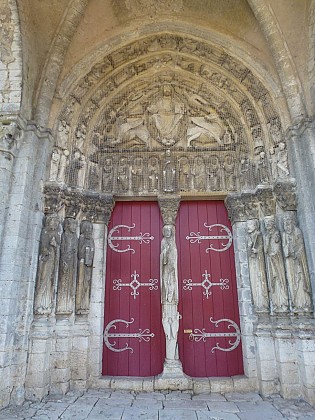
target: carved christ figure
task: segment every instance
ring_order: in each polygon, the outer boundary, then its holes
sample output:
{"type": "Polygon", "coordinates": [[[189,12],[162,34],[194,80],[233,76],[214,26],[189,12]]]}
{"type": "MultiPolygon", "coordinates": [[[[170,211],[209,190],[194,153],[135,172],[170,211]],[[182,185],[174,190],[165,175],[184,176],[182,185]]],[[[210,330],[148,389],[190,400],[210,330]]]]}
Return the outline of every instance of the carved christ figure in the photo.
{"type": "Polygon", "coordinates": [[[264,255],[263,246],[263,239],[259,227],[259,221],[255,219],[247,221],[247,232],[248,234],[247,245],[249,260],[249,267],[251,287],[254,305],[257,312],[269,312],[269,304],[267,284],[264,255]]]}
{"type": "Polygon", "coordinates": [[[56,314],[71,314],[74,308],[75,280],[76,280],[77,264],[78,242],[76,230],[77,228],[77,221],[71,218],[66,218],[64,222],[64,231],[62,237],[60,251],[59,273],[57,297],[57,303],[56,314]]]}
{"type": "Polygon", "coordinates": [[[180,123],[184,115],[184,105],[180,103],[173,98],[173,91],[171,85],[164,85],[163,88],[163,96],[154,104],[148,107],[151,117],[158,132],[159,137],[158,139],[163,145],[167,146],[171,146],[175,144],[179,139],[178,135],[180,123]]]}
{"type": "Polygon", "coordinates": [[[93,224],[89,221],[81,221],[81,231],[78,244],[78,273],[76,293],[76,314],[86,314],[89,312],[90,302],[90,296],[92,276],[94,255],[95,249],[94,241],[92,237],[93,231],[93,224]]]}
{"type": "Polygon", "coordinates": [[[293,312],[308,312],[312,311],[311,294],[311,289],[307,263],[302,233],[296,224],[295,218],[288,214],[284,219],[283,225],[284,229],[283,234],[283,248],[285,260],[291,303],[293,312]]]}
{"type": "Polygon", "coordinates": [[[42,315],[51,313],[52,307],[53,292],[54,288],[57,266],[57,258],[60,244],[59,223],[59,219],[57,215],[51,215],[46,217],[45,225],[41,233],[39,255],[37,274],[37,279],[35,292],[34,313],[42,315]]]}
{"type": "Polygon", "coordinates": [[[266,231],[264,241],[264,246],[266,261],[268,279],[273,311],[277,313],[282,312],[286,312],[288,309],[288,297],[285,274],[280,233],[276,227],[274,216],[269,217],[266,217],[264,222],[266,231]]]}

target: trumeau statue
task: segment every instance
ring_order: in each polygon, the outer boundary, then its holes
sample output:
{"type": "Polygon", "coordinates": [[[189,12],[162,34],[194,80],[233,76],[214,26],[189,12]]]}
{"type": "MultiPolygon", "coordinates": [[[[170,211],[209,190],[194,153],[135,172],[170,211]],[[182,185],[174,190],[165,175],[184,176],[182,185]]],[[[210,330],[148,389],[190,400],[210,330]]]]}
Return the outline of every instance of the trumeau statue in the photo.
{"type": "Polygon", "coordinates": [[[178,305],[178,283],[177,260],[177,251],[175,239],[175,227],[171,225],[165,225],[163,228],[163,238],[161,244],[160,267],[161,271],[160,275],[161,281],[161,300],[162,304],[169,303],[178,305]]]}
{"type": "Polygon", "coordinates": [[[247,247],[249,259],[249,268],[251,285],[253,300],[256,312],[269,312],[269,302],[267,284],[263,243],[263,238],[259,226],[259,222],[256,218],[247,222],[247,230],[248,236],[247,243],[247,247]]]}
{"type": "Polygon", "coordinates": [[[64,222],[64,230],[61,241],[59,268],[59,274],[57,294],[57,303],[56,314],[71,314],[74,308],[75,286],[77,267],[78,241],[77,234],[77,223],[75,219],[70,218],[66,218],[64,222]]]}
{"type": "Polygon", "coordinates": [[[270,294],[272,305],[272,312],[279,313],[288,311],[288,297],[284,266],[280,233],[276,227],[275,219],[274,216],[269,216],[264,219],[265,230],[266,230],[264,238],[264,246],[267,270],[267,274],[270,294]]]}
{"type": "Polygon", "coordinates": [[[295,217],[290,215],[285,215],[283,219],[283,234],[282,238],[283,242],[283,250],[285,259],[289,290],[289,293],[291,301],[292,311],[299,313],[308,312],[312,311],[311,294],[311,289],[308,269],[302,233],[296,223],[295,217]]]}
{"type": "Polygon", "coordinates": [[[46,217],[45,225],[42,231],[40,241],[39,255],[36,286],[35,292],[34,313],[41,315],[50,314],[52,309],[52,304],[57,268],[60,243],[60,230],[59,217],[56,215],[51,215],[46,217]]]}
{"type": "Polygon", "coordinates": [[[86,314],[89,312],[90,302],[90,296],[92,276],[94,254],[95,250],[95,246],[93,238],[93,224],[89,221],[82,221],[81,223],[79,240],[78,245],[78,268],[77,277],[76,298],[76,302],[75,306],[76,310],[76,314],[86,314]]]}
{"type": "Polygon", "coordinates": [[[175,240],[175,227],[172,225],[164,225],[163,230],[163,238],[161,243],[160,266],[161,292],[162,314],[162,322],[166,337],[166,358],[169,360],[174,360],[178,359],[177,344],[177,337],[179,325],[179,314],[177,310],[178,300],[178,282],[177,259],[177,250],[175,240]]]}

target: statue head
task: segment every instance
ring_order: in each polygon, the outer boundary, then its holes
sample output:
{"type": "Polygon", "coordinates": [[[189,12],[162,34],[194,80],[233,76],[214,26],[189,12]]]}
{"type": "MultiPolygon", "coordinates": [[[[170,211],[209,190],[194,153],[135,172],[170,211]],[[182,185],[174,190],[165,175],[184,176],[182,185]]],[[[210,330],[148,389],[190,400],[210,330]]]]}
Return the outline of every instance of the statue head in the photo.
{"type": "Polygon", "coordinates": [[[80,229],[80,233],[86,237],[87,239],[91,239],[93,230],[93,225],[90,221],[86,220],[85,220],[81,222],[80,229]]]}
{"type": "Polygon", "coordinates": [[[267,231],[271,231],[276,229],[275,219],[274,216],[267,216],[269,217],[265,217],[264,222],[265,227],[267,231]]]}
{"type": "Polygon", "coordinates": [[[52,214],[54,215],[50,215],[46,216],[45,223],[45,228],[52,231],[56,229],[58,226],[60,220],[58,215],[52,214]]]}
{"type": "Polygon", "coordinates": [[[77,223],[75,219],[71,218],[66,218],[64,222],[64,230],[67,231],[72,232],[70,233],[75,233],[77,228],[77,223]]]}
{"type": "Polygon", "coordinates": [[[285,150],[286,146],[284,142],[280,142],[278,146],[280,147],[278,148],[282,151],[283,150],[285,150]]]}
{"type": "Polygon", "coordinates": [[[251,219],[253,220],[248,220],[247,223],[247,231],[248,233],[252,233],[256,231],[257,230],[259,230],[259,223],[257,219],[251,219]]]}
{"type": "Polygon", "coordinates": [[[175,231],[175,227],[172,225],[164,225],[163,230],[163,236],[166,238],[170,238],[174,236],[175,231]]]}

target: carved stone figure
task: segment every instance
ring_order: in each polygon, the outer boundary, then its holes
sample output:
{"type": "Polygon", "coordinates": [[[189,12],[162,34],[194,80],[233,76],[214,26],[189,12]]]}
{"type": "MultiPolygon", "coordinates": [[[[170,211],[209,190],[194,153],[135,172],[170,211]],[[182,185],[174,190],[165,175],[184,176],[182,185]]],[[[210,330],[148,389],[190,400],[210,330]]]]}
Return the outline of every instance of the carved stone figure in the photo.
{"type": "Polygon", "coordinates": [[[82,188],[84,187],[85,181],[86,170],[87,164],[85,156],[82,154],[80,157],[78,173],[77,181],[77,185],[82,188]]]}
{"type": "Polygon", "coordinates": [[[65,177],[66,169],[69,163],[69,156],[70,154],[68,150],[66,148],[61,155],[60,158],[59,168],[58,173],[57,179],[59,182],[63,182],[65,181],[65,177]]]}
{"type": "Polygon", "coordinates": [[[202,157],[196,157],[194,161],[194,165],[191,172],[193,179],[194,190],[199,192],[200,191],[204,191],[205,189],[206,176],[205,171],[205,167],[204,162],[202,157]]]}
{"type": "Polygon", "coordinates": [[[64,222],[64,230],[61,241],[59,269],[59,274],[57,296],[57,303],[56,314],[64,314],[68,315],[72,313],[74,308],[75,288],[75,284],[77,269],[78,240],[77,235],[77,223],[75,219],[70,218],[66,218],[64,222]]]}
{"type": "Polygon", "coordinates": [[[50,215],[46,217],[45,225],[42,231],[40,241],[39,256],[37,272],[37,276],[35,294],[34,313],[42,315],[51,313],[52,307],[54,287],[56,278],[58,258],[60,243],[60,231],[59,217],[56,215],[50,215]]]}
{"type": "Polygon", "coordinates": [[[102,191],[107,192],[112,192],[113,190],[113,169],[112,160],[110,159],[106,159],[103,167],[102,178],[102,191]]]}
{"type": "Polygon", "coordinates": [[[220,162],[218,157],[214,155],[209,158],[208,168],[207,169],[209,189],[211,191],[216,191],[220,190],[221,185],[220,174],[220,162]]]}
{"type": "Polygon", "coordinates": [[[278,177],[283,178],[287,177],[289,174],[288,157],[285,143],[281,142],[280,142],[278,146],[277,159],[277,171],[278,177]]]}
{"type": "Polygon", "coordinates": [[[117,136],[117,144],[126,143],[126,147],[134,148],[135,147],[143,147],[148,145],[150,135],[148,130],[144,123],[144,120],[140,118],[129,118],[126,123],[121,123],[117,128],[118,133],[117,136]]]}
{"type": "Polygon", "coordinates": [[[66,149],[68,146],[68,140],[70,129],[70,127],[67,121],[63,120],[62,119],[59,123],[58,130],[57,141],[57,145],[61,148],[66,149]]]}
{"type": "Polygon", "coordinates": [[[311,294],[311,290],[310,281],[307,263],[302,232],[297,225],[294,217],[290,215],[285,215],[283,221],[283,227],[284,229],[282,238],[283,240],[283,249],[285,260],[292,311],[299,313],[308,312],[312,311],[311,294]]]}
{"type": "Polygon", "coordinates": [[[264,150],[259,153],[259,157],[258,160],[256,164],[256,177],[257,183],[268,183],[269,178],[268,169],[268,165],[264,150]]]}
{"type": "Polygon", "coordinates": [[[250,189],[252,181],[251,178],[252,171],[251,170],[251,164],[250,160],[246,157],[244,157],[240,162],[240,179],[241,185],[244,190],[250,189]]]}
{"type": "Polygon", "coordinates": [[[259,226],[259,221],[255,219],[247,221],[247,230],[248,236],[247,243],[247,247],[249,259],[249,264],[250,278],[253,300],[256,312],[269,312],[269,303],[266,273],[262,235],[259,226]]]}
{"type": "Polygon", "coordinates": [[[143,174],[143,159],[141,158],[136,158],[134,161],[131,171],[132,186],[132,190],[135,192],[142,192],[144,187],[143,182],[144,181],[143,174]]]}
{"type": "Polygon", "coordinates": [[[52,181],[57,181],[59,168],[61,156],[60,155],[60,151],[57,149],[59,148],[54,148],[52,153],[50,169],[50,173],[49,180],[52,181]]]}
{"type": "Polygon", "coordinates": [[[117,171],[117,188],[118,192],[127,192],[129,189],[129,166],[126,158],[121,158],[119,162],[118,168],[117,171]]]}
{"type": "Polygon", "coordinates": [[[88,181],[88,189],[98,191],[99,189],[100,180],[99,167],[96,163],[91,162],[90,165],[88,181]]]}
{"type": "Polygon", "coordinates": [[[225,180],[225,189],[228,191],[234,191],[236,188],[236,184],[235,165],[233,157],[234,156],[229,155],[226,155],[224,160],[225,180]]]}
{"type": "Polygon", "coordinates": [[[173,146],[179,139],[179,133],[180,123],[184,115],[184,104],[179,102],[174,97],[173,87],[169,85],[164,85],[162,97],[157,100],[156,103],[148,107],[148,110],[151,115],[151,118],[157,130],[158,134],[157,140],[165,146],[173,146]]]}
{"type": "Polygon", "coordinates": [[[75,306],[77,314],[86,314],[89,312],[90,302],[90,296],[92,276],[93,264],[94,255],[95,249],[94,241],[92,236],[93,232],[93,224],[89,221],[81,221],[80,234],[78,244],[78,269],[76,293],[76,301],[75,306]]]}
{"type": "MultiPolygon", "coordinates": [[[[66,171],[67,178],[67,182],[69,186],[77,186],[78,184],[78,178],[79,171],[80,169],[84,169],[84,162],[82,162],[80,152],[76,151],[72,157],[66,171]]],[[[80,178],[80,183],[82,180],[80,176],[80,178]]]]}
{"type": "Polygon", "coordinates": [[[164,330],[166,338],[166,360],[178,360],[178,349],[177,338],[179,327],[179,323],[180,315],[177,310],[177,305],[169,304],[164,304],[162,307],[162,323],[164,330]]]}
{"type": "Polygon", "coordinates": [[[85,124],[83,122],[77,129],[75,135],[77,140],[76,141],[76,146],[78,150],[80,150],[81,154],[84,150],[84,145],[87,133],[87,129],[85,124]]]}
{"type": "Polygon", "coordinates": [[[166,337],[166,358],[169,360],[173,360],[178,359],[177,344],[177,337],[179,325],[179,315],[177,310],[178,300],[178,282],[177,259],[177,250],[175,240],[175,227],[172,225],[164,225],[163,230],[163,238],[161,244],[160,267],[161,291],[162,315],[162,322],[166,337]]]}
{"type": "Polygon", "coordinates": [[[266,261],[267,273],[270,295],[272,303],[272,311],[276,313],[286,312],[288,309],[288,297],[285,274],[280,233],[276,227],[274,215],[264,218],[264,223],[266,231],[264,239],[264,246],[266,261]]]}
{"type": "Polygon", "coordinates": [[[163,191],[168,192],[173,192],[175,191],[176,171],[175,166],[172,159],[170,150],[168,149],[165,154],[165,158],[163,170],[163,191]]]}
{"type": "Polygon", "coordinates": [[[190,189],[190,165],[187,157],[181,157],[179,161],[179,185],[180,191],[189,191],[190,189]]]}
{"type": "Polygon", "coordinates": [[[161,280],[161,300],[162,304],[168,303],[172,303],[177,305],[178,301],[178,282],[177,259],[177,249],[175,241],[175,227],[172,225],[165,225],[163,228],[163,238],[161,242],[160,268],[161,270],[160,276],[161,280]]]}
{"type": "Polygon", "coordinates": [[[148,188],[149,192],[157,192],[159,189],[159,161],[157,158],[153,157],[149,159],[148,166],[148,188]]]}
{"type": "Polygon", "coordinates": [[[202,117],[191,117],[190,126],[187,131],[187,146],[202,147],[210,146],[216,143],[220,145],[222,144],[221,136],[222,137],[224,133],[224,127],[216,113],[210,113],[212,114],[202,117]]]}

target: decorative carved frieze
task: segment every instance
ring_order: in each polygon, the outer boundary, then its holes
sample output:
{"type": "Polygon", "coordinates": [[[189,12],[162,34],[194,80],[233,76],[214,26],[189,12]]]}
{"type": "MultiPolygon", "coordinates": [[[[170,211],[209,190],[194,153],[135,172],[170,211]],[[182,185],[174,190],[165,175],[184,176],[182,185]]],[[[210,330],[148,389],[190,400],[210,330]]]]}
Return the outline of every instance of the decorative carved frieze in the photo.
{"type": "Polygon", "coordinates": [[[175,222],[178,210],[180,203],[180,197],[178,196],[158,196],[158,201],[164,225],[175,225],[175,222]]]}
{"type": "Polygon", "coordinates": [[[62,209],[65,204],[65,192],[64,188],[58,185],[54,184],[47,184],[44,188],[44,210],[45,214],[57,213],[62,209]]]}
{"type": "Polygon", "coordinates": [[[292,211],[296,210],[297,206],[296,199],[296,186],[294,182],[290,181],[278,180],[274,185],[274,192],[276,196],[277,202],[281,209],[285,211],[292,211]]]}
{"type": "Polygon", "coordinates": [[[113,195],[96,193],[88,191],[66,188],[68,187],[53,183],[48,183],[44,189],[44,195],[45,203],[44,210],[46,214],[57,213],[63,208],[65,209],[65,217],[77,218],[80,212],[81,214],[81,218],[93,222],[99,222],[107,224],[109,223],[110,218],[114,205],[113,195]]]}
{"type": "Polygon", "coordinates": [[[113,195],[106,194],[100,194],[89,192],[85,192],[82,196],[82,210],[83,218],[87,220],[93,221],[102,222],[108,225],[114,205],[113,195]]]}
{"type": "Polygon", "coordinates": [[[261,212],[260,217],[264,217],[274,215],[276,210],[276,202],[275,197],[273,191],[271,187],[266,187],[268,188],[262,188],[257,190],[256,193],[256,197],[260,207],[261,212]]]}

